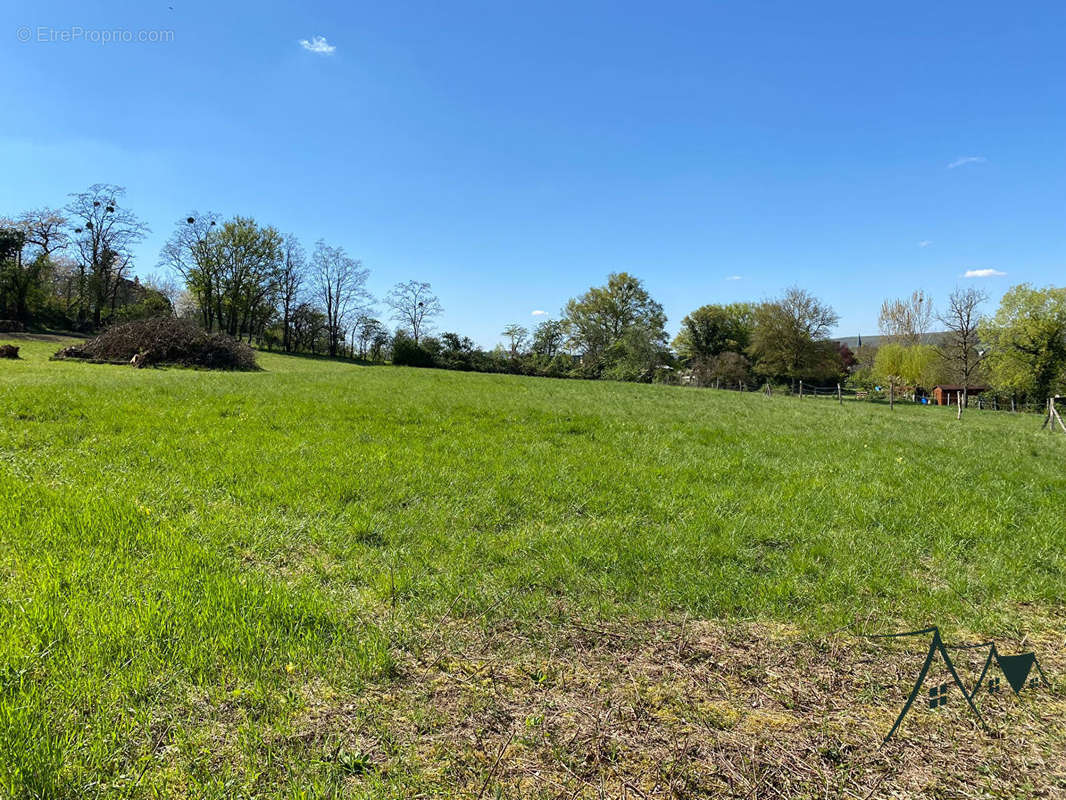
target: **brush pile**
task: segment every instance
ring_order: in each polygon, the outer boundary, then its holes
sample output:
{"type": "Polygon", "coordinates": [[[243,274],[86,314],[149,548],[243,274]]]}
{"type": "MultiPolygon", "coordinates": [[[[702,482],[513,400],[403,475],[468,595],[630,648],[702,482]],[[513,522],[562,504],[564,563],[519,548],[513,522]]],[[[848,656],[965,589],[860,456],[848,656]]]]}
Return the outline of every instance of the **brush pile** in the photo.
{"type": "Polygon", "coordinates": [[[208,369],[249,371],[258,369],[255,353],[249,346],[221,333],[208,333],[190,322],[171,318],[154,318],[113,326],[91,340],[61,350],[54,355],[55,359],[77,359],[100,363],[127,363],[137,367],[172,365],[208,369]]]}

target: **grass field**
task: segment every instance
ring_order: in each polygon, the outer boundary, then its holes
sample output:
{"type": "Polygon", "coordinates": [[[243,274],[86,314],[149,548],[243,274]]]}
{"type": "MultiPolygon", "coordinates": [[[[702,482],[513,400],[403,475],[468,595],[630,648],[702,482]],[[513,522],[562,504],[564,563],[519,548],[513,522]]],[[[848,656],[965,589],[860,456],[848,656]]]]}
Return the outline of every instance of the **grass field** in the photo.
{"type": "MultiPolygon", "coordinates": [[[[922,773],[918,757],[873,750],[905,689],[831,664],[871,650],[856,634],[937,624],[949,635],[1041,644],[1044,666],[1062,664],[1066,602],[1066,437],[1039,433],[1039,417],[969,412],[961,424],[945,409],[807,400],[691,389],[374,367],[264,354],[264,372],[233,374],[48,362],[58,343],[23,339],[23,361],[0,363],[0,791],[11,797],[161,796],[220,797],[600,796],[697,796],[782,790],[789,769],[765,742],[811,741],[826,777],[794,764],[794,796],[859,796],[889,777],[920,793],[939,778],[922,773]],[[772,688],[775,671],[812,683],[789,700],[772,688]],[[861,693],[865,705],[837,707],[825,686],[861,693]],[[751,740],[762,755],[723,756],[751,740]]],[[[1048,699],[1039,733],[1027,733],[1027,764],[1042,763],[1031,784],[1002,744],[984,741],[958,709],[959,734],[981,742],[959,766],[1015,797],[1033,787],[1066,792],[1061,705],[1048,699]]],[[[963,738],[941,743],[956,754],[963,738]]]]}

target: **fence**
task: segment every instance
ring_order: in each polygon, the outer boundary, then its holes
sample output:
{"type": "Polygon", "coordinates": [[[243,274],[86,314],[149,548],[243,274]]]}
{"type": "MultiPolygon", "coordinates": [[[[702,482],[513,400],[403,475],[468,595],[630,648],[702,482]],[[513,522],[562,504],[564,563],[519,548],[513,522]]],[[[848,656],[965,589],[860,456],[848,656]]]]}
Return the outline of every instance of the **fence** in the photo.
{"type": "MultiPolygon", "coordinates": [[[[834,386],[814,386],[801,381],[794,386],[767,383],[729,382],[717,380],[713,384],[701,385],[694,382],[681,384],[702,388],[763,394],[769,396],[780,395],[796,397],[800,399],[831,400],[842,404],[846,401],[853,401],[894,404],[937,405],[931,396],[920,396],[913,393],[895,394],[895,390],[853,388],[838,384],[834,386]]],[[[1016,413],[1048,414],[1048,402],[1019,402],[1012,398],[1006,398],[993,395],[981,394],[968,397],[964,408],[969,410],[996,411],[1016,413]]],[[[957,409],[957,405],[953,403],[942,407],[953,410],[957,409]]]]}

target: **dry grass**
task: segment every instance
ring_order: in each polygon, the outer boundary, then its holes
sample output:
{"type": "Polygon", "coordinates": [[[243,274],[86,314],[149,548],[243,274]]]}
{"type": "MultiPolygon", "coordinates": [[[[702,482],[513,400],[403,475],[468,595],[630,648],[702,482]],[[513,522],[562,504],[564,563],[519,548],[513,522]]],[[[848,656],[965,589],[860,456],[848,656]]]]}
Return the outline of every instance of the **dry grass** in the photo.
{"type": "MultiPolygon", "coordinates": [[[[1062,796],[1066,791],[1066,703],[1061,699],[1062,641],[1049,638],[1031,643],[1058,689],[1025,690],[1020,701],[1008,694],[981,693],[976,701],[997,734],[984,734],[957,691],[946,708],[933,712],[919,698],[896,741],[880,746],[920,668],[928,638],[893,643],[875,642],[843,632],[813,640],[785,627],[685,621],[665,624],[572,624],[561,630],[478,629],[447,623],[418,637],[426,647],[399,657],[401,675],[392,683],[357,697],[346,697],[320,685],[307,687],[308,712],[287,743],[326,759],[345,758],[354,765],[350,789],[367,782],[421,783],[427,792],[481,797],[932,797],[944,798],[1062,796]]],[[[971,671],[957,663],[964,680],[973,681],[981,664],[974,658],[971,671]]],[[[925,687],[941,682],[943,669],[934,668],[925,687]]],[[[1019,643],[1000,643],[1004,653],[1019,643]]]]}

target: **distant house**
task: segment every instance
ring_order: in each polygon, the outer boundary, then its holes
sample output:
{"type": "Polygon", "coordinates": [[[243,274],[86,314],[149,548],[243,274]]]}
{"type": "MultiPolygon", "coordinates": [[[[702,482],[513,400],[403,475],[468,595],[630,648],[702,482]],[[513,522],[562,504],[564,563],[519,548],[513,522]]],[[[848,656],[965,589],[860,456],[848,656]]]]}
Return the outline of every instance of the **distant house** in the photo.
{"type": "Polygon", "coordinates": [[[972,386],[966,387],[959,385],[938,385],[933,388],[932,396],[934,403],[938,405],[955,405],[959,403],[959,397],[965,391],[966,397],[975,396],[987,391],[989,387],[985,386],[972,386]]]}

